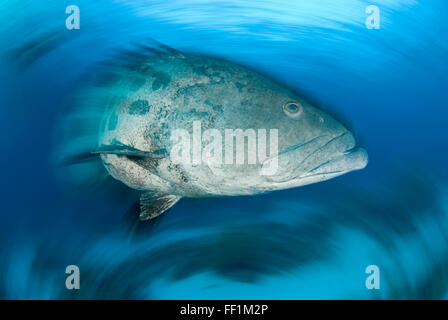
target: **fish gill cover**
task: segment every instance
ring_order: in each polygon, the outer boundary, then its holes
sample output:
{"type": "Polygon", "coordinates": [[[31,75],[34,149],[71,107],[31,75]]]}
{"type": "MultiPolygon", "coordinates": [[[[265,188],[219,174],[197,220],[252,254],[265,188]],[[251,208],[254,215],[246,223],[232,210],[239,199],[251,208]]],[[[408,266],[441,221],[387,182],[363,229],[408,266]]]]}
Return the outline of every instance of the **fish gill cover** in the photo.
{"type": "Polygon", "coordinates": [[[82,22],[79,30],[68,30],[65,25],[66,3],[41,1],[2,1],[0,13],[0,81],[2,144],[2,219],[0,239],[0,297],[4,299],[131,299],[223,298],[298,299],[320,298],[365,299],[448,299],[447,184],[446,167],[448,140],[444,131],[447,114],[448,53],[446,17],[448,6],[445,1],[302,1],[90,1],[78,0],[82,22]],[[138,48],[152,46],[150,38],[182,52],[227,60],[261,74],[304,97],[343,123],[369,152],[369,164],[365,169],[326,182],[262,195],[199,199],[186,198],[160,217],[145,223],[137,222],[139,194],[108,175],[100,161],[60,167],[58,160],[68,151],[89,150],[97,145],[97,123],[105,105],[79,110],[77,101],[90,90],[92,77],[106,75],[119,52],[136,53],[130,61],[139,61],[138,48]],[[76,264],[81,272],[81,290],[66,290],[65,267],[76,264]],[[365,269],[374,264],[381,270],[381,290],[367,290],[365,269]],[[366,7],[376,5],[381,11],[380,29],[368,29],[366,7]],[[79,124],[61,134],[67,115],[79,124]]]}

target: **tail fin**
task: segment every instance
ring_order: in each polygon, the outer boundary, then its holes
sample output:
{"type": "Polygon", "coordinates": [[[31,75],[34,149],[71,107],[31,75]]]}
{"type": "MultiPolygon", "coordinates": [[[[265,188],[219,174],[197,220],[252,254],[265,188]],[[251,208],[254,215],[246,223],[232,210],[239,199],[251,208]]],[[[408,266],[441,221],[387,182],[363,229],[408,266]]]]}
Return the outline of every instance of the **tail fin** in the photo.
{"type": "Polygon", "coordinates": [[[153,66],[166,57],[179,57],[182,53],[153,41],[147,46],[137,46],[131,50],[118,50],[112,53],[110,58],[91,69],[87,75],[79,81],[80,85],[75,96],[71,97],[60,117],[59,126],[55,133],[54,163],[58,166],[63,178],[73,180],[81,185],[95,185],[102,182],[108,175],[101,163],[98,151],[100,136],[110,124],[106,123],[107,116],[114,110],[116,105],[131,93],[135,91],[135,86],[145,80],[150,74],[153,66]]]}

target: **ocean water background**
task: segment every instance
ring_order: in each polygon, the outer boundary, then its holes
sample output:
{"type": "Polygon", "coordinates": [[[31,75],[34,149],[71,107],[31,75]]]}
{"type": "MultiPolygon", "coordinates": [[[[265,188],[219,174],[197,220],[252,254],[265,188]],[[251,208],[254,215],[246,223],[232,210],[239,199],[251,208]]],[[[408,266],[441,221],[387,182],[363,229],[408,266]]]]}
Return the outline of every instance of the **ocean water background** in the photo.
{"type": "Polygon", "coordinates": [[[401,299],[448,299],[448,206],[447,183],[448,137],[446,133],[448,77],[448,3],[443,0],[421,1],[410,0],[382,1],[341,0],[249,1],[94,1],[78,0],[74,2],[5,0],[0,4],[0,98],[1,158],[0,297],[6,299],[94,299],[102,298],[189,299],[201,298],[216,299],[401,299]],[[152,39],[179,50],[218,56],[258,70],[292,88],[305,92],[349,126],[369,153],[369,165],[365,169],[318,184],[259,196],[209,199],[184,199],[156,222],[142,225],[135,222],[135,203],[139,194],[111,180],[98,188],[74,188],[62,177],[53,161],[57,131],[64,105],[83,84],[85,74],[117,50],[147,43],[152,39]],[[81,272],[81,290],[70,291],[65,288],[65,267],[78,264],[81,272]],[[76,4],[81,11],[81,29],[68,31],[65,27],[65,7],[76,4]],[[381,290],[367,290],[365,268],[373,263],[381,270],[381,290]],[[367,5],[377,5],[381,11],[381,26],[379,30],[365,28],[367,5]]]}

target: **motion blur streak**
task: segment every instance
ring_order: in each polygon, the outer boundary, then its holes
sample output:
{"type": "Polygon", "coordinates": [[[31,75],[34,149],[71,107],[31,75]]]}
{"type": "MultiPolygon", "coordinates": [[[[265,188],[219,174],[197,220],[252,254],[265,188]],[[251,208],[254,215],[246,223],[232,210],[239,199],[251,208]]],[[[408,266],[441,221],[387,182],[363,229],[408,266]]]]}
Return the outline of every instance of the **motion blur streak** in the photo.
{"type": "Polygon", "coordinates": [[[75,234],[70,238],[53,235],[35,244],[10,248],[8,254],[2,256],[2,298],[197,298],[363,298],[396,298],[400,299],[447,298],[447,274],[448,262],[446,193],[437,191],[441,186],[425,176],[415,179],[401,177],[395,181],[387,181],[388,187],[376,191],[356,190],[335,184],[324,188],[313,186],[303,192],[299,190],[284,191],[281,195],[274,194],[249,198],[185,201],[154,224],[135,226],[126,220],[100,236],[91,234],[80,236],[75,234]],[[64,266],[74,261],[81,269],[82,289],[78,292],[67,291],[64,286],[64,266]],[[382,288],[378,291],[365,290],[365,267],[373,262],[382,269],[382,288]],[[309,200],[316,193],[320,193],[320,200],[309,200]]]}
{"type": "MultiPolygon", "coordinates": [[[[421,1],[404,0],[398,1],[266,1],[75,1],[81,12],[81,30],[65,29],[65,3],[58,1],[4,1],[0,5],[0,119],[2,154],[1,158],[0,297],[9,299],[96,298],[273,298],[448,299],[448,232],[447,163],[448,141],[446,133],[448,66],[447,24],[448,4],[445,0],[421,1]],[[107,176],[103,177],[100,184],[88,187],[84,180],[74,191],[70,174],[60,173],[53,163],[57,125],[66,105],[75,104],[72,98],[96,66],[119,50],[146,43],[150,38],[181,50],[222,57],[255,69],[310,96],[326,109],[349,122],[369,152],[369,166],[365,169],[321,184],[259,196],[182,201],[163,217],[147,225],[135,222],[137,194],[107,176]],[[81,272],[81,290],[68,291],[65,287],[65,267],[72,264],[78,265],[81,272]],[[381,290],[366,290],[365,267],[372,264],[381,269],[381,290]],[[375,3],[381,10],[381,27],[377,30],[367,30],[365,7],[375,3]]],[[[89,173],[72,172],[81,182],[89,173]]]]}

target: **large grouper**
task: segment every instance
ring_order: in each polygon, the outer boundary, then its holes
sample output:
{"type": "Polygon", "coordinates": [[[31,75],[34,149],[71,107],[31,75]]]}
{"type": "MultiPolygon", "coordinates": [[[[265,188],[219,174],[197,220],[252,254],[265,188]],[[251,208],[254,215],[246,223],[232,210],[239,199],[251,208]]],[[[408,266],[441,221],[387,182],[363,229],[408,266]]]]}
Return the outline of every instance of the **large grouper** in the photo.
{"type": "MultiPolygon", "coordinates": [[[[94,79],[74,102],[84,112],[75,116],[72,122],[79,128],[94,126],[95,141],[86,154],[69,157],[68,163],[97,158],[112,177],[135,189],[143,191],[140,200],[140,220],[147,220],[159,216],[183,197],[199,197],[251,195],[301,186],[326,180],[367,166],[367,152],[357,147],[352,133],[330,115],[315,106],[302,96],[259,73],[235,63],[202,55],[188,54],[161,45],[156,48],[142,46],[135,50],[122,52],[99,68],[94,79]],[[244,151],[243,161],[237,158],[239,149],[244,151]],[[225,139],[228,130],[236,134],[230,139],[225,139]]],[[[82,145],[81,139],[73,142],[82,145]]]]}

